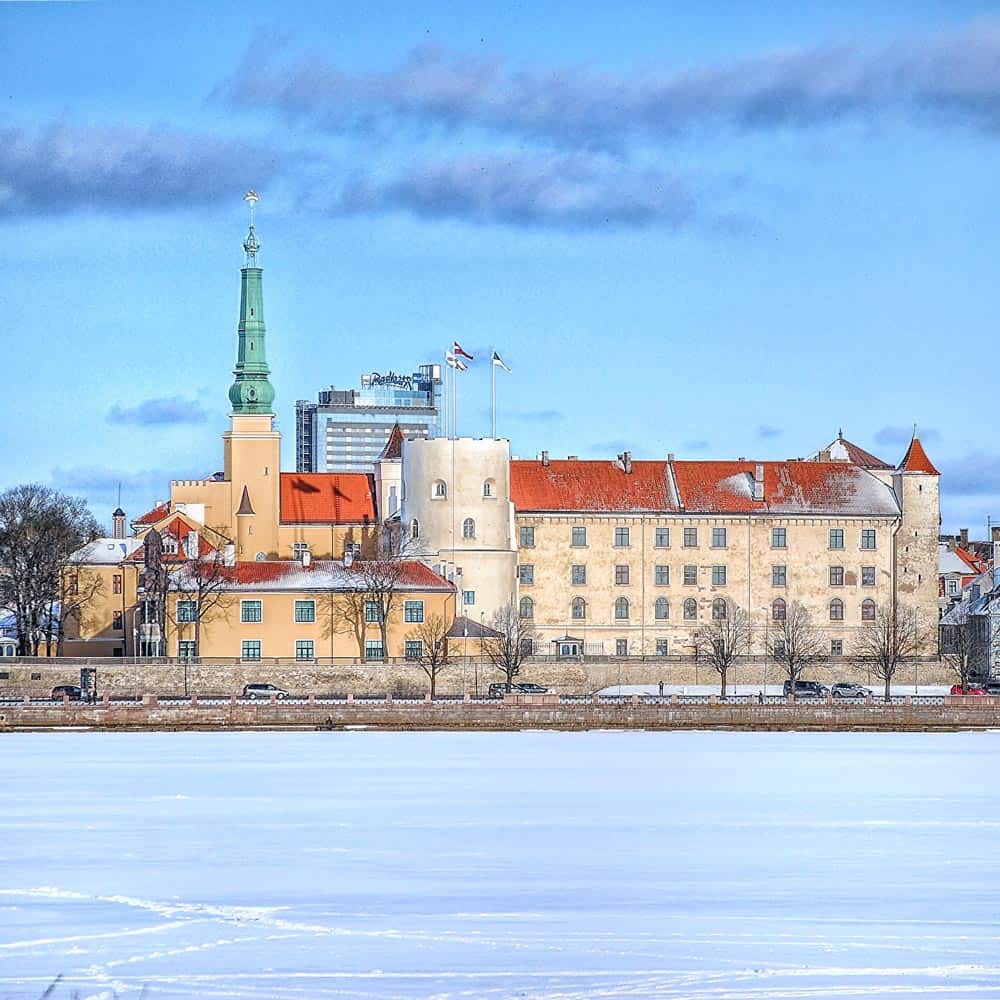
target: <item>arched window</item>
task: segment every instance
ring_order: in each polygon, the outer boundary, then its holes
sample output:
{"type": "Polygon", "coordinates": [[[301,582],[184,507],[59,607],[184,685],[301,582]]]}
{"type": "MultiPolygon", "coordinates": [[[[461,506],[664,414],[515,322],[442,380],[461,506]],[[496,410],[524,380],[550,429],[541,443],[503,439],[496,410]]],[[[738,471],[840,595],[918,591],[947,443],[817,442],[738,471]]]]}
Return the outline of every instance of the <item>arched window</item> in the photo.
{"type": "Polygon", "coordinates": [[[657,620],[665,620],[669,619],[669,601],[665,598],[658,598],[654,604],[654,618],[657,620]]]}
{"type": "Polygon", "coordinates": [[[714,620],[725,620],[727,617],[727,604],[725,599],[721,598],[718,598],[713,601],[712,612],[712,616],[714,620]]]}
{"type": "Polygon", "coordinates": [[[447,499],[447,486],[443,480],[437,480],[433,483],[432,494],[432,499],[447,499]]]}
{"type": "Polygon", "coordinates": [[[411,522],[410,531],[410,537],[415,540],[419,538],[419,523],[417,519],[413,519],[411,522]]]}
{"type": "Polygon", "coordinates": [[[875,621],[876,617],[876,605],[874,600],[868,599],[863,601],[861,608],[861,615],[862,621],[875,621]]]}
{"type": "Polygon", "coordinates": [[[571,610],[571,616],[573,620],[585,620],[587,607],[586,602],[583,598],[578,597],[572,601],[571,610]]]}
{"type": "Polygon", "coordinates": [[[839,599],[835,599],[830,602],[829,609],[829,616],[831,621],[844,621],[844,607],[843,602],[839,599]]]}
{"type": "Polygon", "coordinates": [[[697,604],[696,600],[692,598],[689,598],[684,601],[683,615],[685,620],[697,620],[697,604]]]}
{"type": "Polygon", "coordinates": [[[483,498],[491,498],[496,496],[495,484],[493,479],[486,479],[483,484],[483,498]]]}
{"type": "Polygon", "coordinates": [[[463,527],[462,531],[464,539],[473,539],[476,537],[475,530],[475,522],[473,518],[466,518],[463,522],[463,527]]]}
{"type": "Polygon", "coordinates": [[[533,619],[533,600],[529,597],[525,596],[520,599],[519,608],[519,616],[523,619],[533,619]]]}
{"type": "Polygon", "coordinates": [[[629,617],[629,603],[627,599],[622,596],[615,601],[614,611],[615,609],[615,620],[627,620],[629,617]]]}
{"type": "Polygon", "coordinates": [[[787,608],[785,600],[781,598],[776,598],[772,604],[772,621],[785,621],[787,617],[787,608]]]}

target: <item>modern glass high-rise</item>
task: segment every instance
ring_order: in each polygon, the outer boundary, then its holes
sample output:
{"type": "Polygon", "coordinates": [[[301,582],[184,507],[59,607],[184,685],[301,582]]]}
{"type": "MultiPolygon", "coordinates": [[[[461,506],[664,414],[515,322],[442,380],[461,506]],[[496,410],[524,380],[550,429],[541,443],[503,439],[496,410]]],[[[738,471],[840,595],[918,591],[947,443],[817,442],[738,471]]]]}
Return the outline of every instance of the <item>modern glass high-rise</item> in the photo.
{"type": "Polygon", "coordinates": [[[361,376],[361,389],[338,389],[334,386],[319,392],[317,402],[299,400],[296,404],[296,469],[300,472],[374,472],[374,464],[384,449],[394,424],[399,421],[404,437],[436,438],[441,432],[441,365],[422,365],[411,375],[373,372],[361,376]]]}

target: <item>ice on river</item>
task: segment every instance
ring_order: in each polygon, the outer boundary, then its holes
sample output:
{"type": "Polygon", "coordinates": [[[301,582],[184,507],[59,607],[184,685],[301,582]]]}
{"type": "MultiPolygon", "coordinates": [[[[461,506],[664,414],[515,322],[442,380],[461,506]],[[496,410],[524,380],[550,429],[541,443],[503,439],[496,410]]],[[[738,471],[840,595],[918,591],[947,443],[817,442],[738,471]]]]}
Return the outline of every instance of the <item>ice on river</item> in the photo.
{"type": "Polygon", "coordinates": [[[0,997],[37,1000],[60,974],[50,998],[183,997],[295,1000],[322,998],[731,998],[987,997],[1000,995],[998,734],[592,733],[324,733],[9,734],[0,738],[0,997]]]}

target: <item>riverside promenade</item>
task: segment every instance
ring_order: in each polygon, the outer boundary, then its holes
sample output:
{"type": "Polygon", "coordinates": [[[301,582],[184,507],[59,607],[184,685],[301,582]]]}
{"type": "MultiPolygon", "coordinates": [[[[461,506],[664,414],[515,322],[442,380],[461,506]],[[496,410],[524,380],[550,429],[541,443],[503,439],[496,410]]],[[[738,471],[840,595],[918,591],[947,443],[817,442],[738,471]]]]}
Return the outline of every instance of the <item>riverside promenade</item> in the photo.
{"type": "Polygon", "coordinates": [[[1000,698],[945,696],[897,696],[889,703],[874,699],[864,702],[826,701],[789,701],[773,696],[760,701],[746,695],[723,701],[715,696],[595,696],[522,695],[496,699],[461,697],[439,699],[347,696],[342,698],[307,697],[260,700],[215,697],[114,699],[106,696],[95,703],[28,698],[0,703],[0,733],[36,729],[158,730],[294,729],[335,730],[366,728],[382,730],[512,730],[531,729],[582,730],[592,729],[798,731],[943,731],[1000,729],[1000,698]]]}

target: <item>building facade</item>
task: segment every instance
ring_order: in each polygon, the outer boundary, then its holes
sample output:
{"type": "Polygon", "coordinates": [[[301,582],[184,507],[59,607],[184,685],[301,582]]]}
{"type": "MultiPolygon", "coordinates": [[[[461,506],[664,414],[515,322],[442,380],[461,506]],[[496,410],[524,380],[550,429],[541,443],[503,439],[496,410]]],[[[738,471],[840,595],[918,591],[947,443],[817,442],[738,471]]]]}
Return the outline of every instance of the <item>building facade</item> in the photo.
{"type": "Polygon", "coordinates": [[[435,438],[441,433],[441,365],[422,365],[411,375],[375,371],[362,375],[360,389],[338,389],[334,387],[319,392],[317,403],[301,400],[296,403],[296,469],[300,472],[350,472],[371,474],[395,424],[399,424],[407,438],[435,438]]]}

